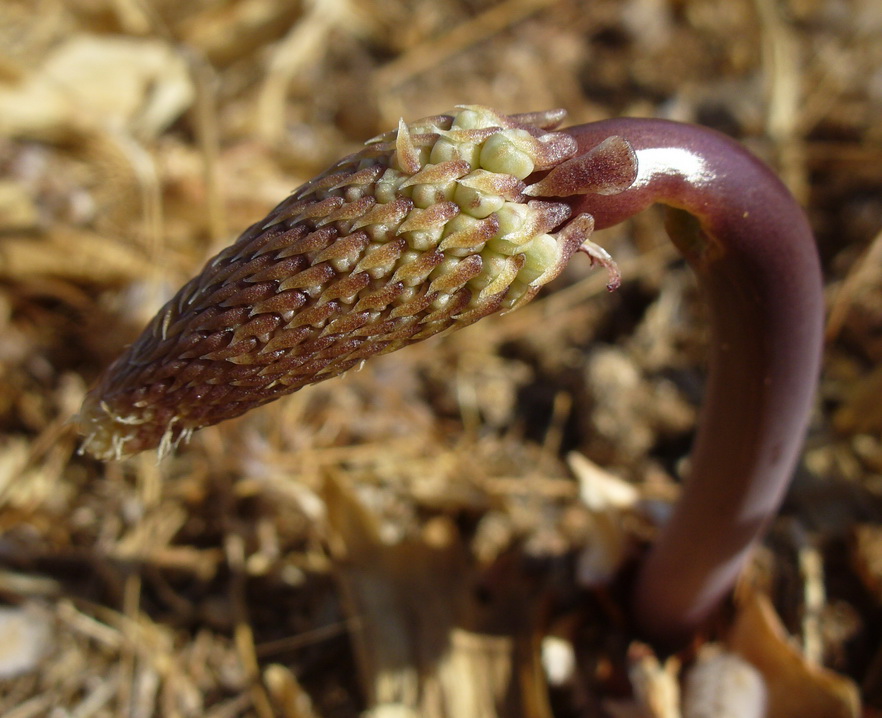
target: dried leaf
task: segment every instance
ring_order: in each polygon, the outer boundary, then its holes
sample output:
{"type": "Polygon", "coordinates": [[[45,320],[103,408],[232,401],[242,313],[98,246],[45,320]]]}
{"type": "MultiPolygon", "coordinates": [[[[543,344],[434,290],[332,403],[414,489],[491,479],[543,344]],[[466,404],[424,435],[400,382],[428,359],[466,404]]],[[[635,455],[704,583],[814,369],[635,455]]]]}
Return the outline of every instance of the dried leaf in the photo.
{"type": "Polygon", "coordinates": [[[767,596],[747,588],[740,598],[737,618],[727,641],[731,649],[755,666],[765,678],[769,695],[768,718],[857,718],[860,714],[859,690],[851,680],[808,661],[790,639],[767,596]]]}
{"type": "Polygon", "coordinates": [[[15,280],[46,276],[78,282],[105,284],[127,282],[144,276],[146,269],[146,261],[141,251],[115,238],[59,226],[42,237],[6,237],[0,245],[0,278],[15,280]]]}
{"type": "Polygon", "coordinates": [[[0,84],[0,135],[57,140],[68,136],[71,128],[105,128],[126,130],[145,137],[155,137],[189,106],[193,93],[186,64],[167,43],[159,40],[128,38],[124,39],[78,35],[57,47],[46,59],[42,66],[19,82],[0,84]]]}
{"type": "Polygon", "coordinates": [[[618,572],[634,548],[634,538],[623,520],[624,515],[634,509],[639,497],[636,487],[597,466],[586,457],[573,451],[568,457],[569,466],[579,482],[580,498],[591,513],[593,519],[592,538],[579,554],[577,561],[577,578],[581,586],[589,587],[608,584],[618,572]]]}
{"type": "Polygon", "coordinates": [[[636,487],[602,468],[583,455],[572,451],[567,457],[570,468],[578,480],[581,500],[589,508],[595,511],[605,511],[613,508],[618,509],[633,509],[639,498],[639,493],[636,487]]]}
{"type": "Polygon", "coordinates": [[[22,607],[12,607],[0,608],[0,679],[9,679],[33,670],[50,650],[52,641],[52,631],[48,613],[40,609],[35,605],[26,605],[22,607]]]}
{"type": "Polygon", "coordinates": [[[680,663],[676,657],[669,658],[661,665],[651,648],[643,644],[633,643],[629,649],[629,675],[634,693],[634,702],[607,701],[605,706],[608,711],[617,718],[680,718],[681,713],[679,709],[680,693],[678,678],[680,663]]]}

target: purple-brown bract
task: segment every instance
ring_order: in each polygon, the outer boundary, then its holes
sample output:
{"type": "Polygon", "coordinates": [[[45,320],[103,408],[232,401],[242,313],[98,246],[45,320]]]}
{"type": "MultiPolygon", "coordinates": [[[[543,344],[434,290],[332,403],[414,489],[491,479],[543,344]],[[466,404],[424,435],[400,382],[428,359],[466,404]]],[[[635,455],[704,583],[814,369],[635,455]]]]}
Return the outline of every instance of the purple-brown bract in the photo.
{"type": "MultiPolygon", "coordinates": [[[[523,182],[534,173],[558,168],[577,153],[576,142],[567,134],[550,131],[566,114],[562,111],[506,116],[481,106],[462,106],[454,113],[425,118],[369,141],[361,151],[343,159],[292,194],[210,262],[166,304],[135,343],[111,366],[87,397],[79,418],[85,450],[101,459],[120,459],[149,448],[169,449],[197,429],[233,417],[310,384],[339,375],[373,355],[385,353],[526,302],[559,273],[580,246],[600,263],[613,266],[607,254],[588,241],[594,224],[589,214],[573,216],[568,203],[533,198],[540,193],[523,182]]],[[[614,138],[576,163],[607,167],[594,191],[612,193],[625,189],[637,174],[632,152],[625,141],[614,138]]]]}

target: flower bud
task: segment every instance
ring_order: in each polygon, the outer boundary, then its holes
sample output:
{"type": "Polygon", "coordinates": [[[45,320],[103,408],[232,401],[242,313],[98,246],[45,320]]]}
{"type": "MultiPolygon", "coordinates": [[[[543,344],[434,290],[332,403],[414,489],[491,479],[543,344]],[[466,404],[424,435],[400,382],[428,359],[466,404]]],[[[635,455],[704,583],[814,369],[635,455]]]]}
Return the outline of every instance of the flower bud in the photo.
{"type": "Polygon", "coordinates": [[[165,452],[197,429],[238,415],[310,384],[336,376],[371,357],[473,322],[491,313],[523,304],[554,278],[590,234],[591,221],[571,222],[568,204],[527,197],[525,179],[535,171],[552,169],[576,153],[576,142],[564,133],[547,131],[563,117],[560,111],[508,117],[481,106],[467,106],[447,115],[426,118],[370,140],[362,151],[341,160],[323,174],[303,185],[210,262],[165,305],[133,345],[113,364],[87,396],[79,418],[85,450],[101,459],[121,458],[155,446],[165,452]]]}

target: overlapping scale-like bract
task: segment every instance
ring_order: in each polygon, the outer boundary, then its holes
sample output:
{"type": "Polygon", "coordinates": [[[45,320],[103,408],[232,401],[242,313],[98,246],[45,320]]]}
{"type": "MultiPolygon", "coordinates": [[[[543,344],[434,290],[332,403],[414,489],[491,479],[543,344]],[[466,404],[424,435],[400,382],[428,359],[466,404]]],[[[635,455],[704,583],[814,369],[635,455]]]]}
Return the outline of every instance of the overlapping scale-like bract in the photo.
{"type": "Polygon", "coordinates": [[[86,450],[100,458],[120,458],[154,446],[166,450],[196,429],[230,418],[305,386],[343,373],[367,359],[524,303],[557,274],[592,231],[592,220],[587,214],[571,219],[568,204],[528,197],[524,180],[534,173],[557,167],[576,152],[576,143],[566,134],[549,130],[564,116],[560,111],[507,117],[485,107],[465,106],[450,114],[426,118],[369,141],[361,151],[343,159],[321,175],[302,186],[209,263],[166,304],[135,343],[112,366],[87,397],[79,419],[86,450]]]}

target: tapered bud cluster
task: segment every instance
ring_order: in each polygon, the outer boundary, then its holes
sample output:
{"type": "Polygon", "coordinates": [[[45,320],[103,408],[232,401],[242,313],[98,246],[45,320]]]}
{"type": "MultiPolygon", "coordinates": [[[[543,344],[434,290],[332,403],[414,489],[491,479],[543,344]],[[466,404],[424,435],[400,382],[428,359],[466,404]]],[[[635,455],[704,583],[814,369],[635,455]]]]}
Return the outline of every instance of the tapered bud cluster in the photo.
{"type": "Polygon", "coordinates": [[[86,451],[102,459],[119,458],[156,446],[163,452],[197,429],[233,417],[308,385],[338,375],[368,359],[451,329],[466,326],[487,315],[523,305],[560,272],[569,258],[587,241],[594,223],[588,214],[573,218],[566,202],[535,199],[525,180],[536,172],[558,168],[576,153],[576,142],[565,133],[549,131],[564,117],[563,111],[506,116],[484,107],[462,106],[452,113],[423,119],[376,138],[300,188],[212,260],[164,306],[135,343],[113,365],[87,397],[79,418],[86,451]]]}

